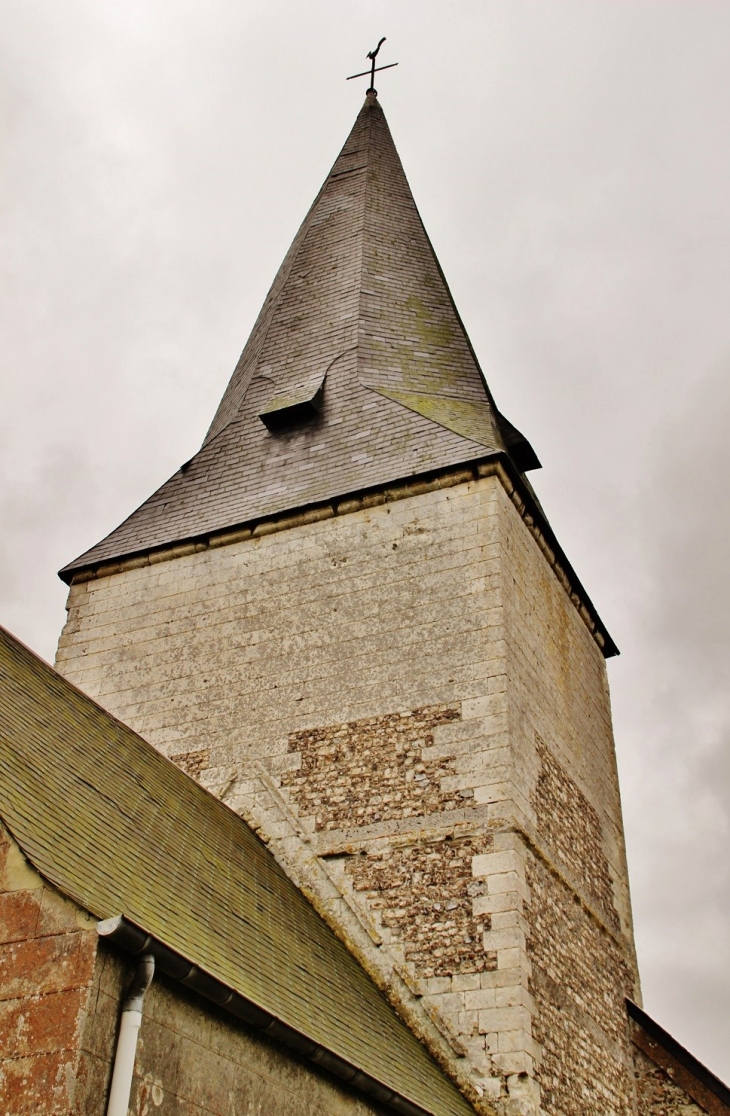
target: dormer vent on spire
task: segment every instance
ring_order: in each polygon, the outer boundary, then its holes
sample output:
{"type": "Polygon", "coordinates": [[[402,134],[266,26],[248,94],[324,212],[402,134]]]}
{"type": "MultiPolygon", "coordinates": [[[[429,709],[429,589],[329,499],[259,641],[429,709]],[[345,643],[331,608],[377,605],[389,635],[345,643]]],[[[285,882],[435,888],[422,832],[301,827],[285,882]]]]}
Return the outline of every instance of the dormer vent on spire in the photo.
{"type": "Polygon", "coordinates": [[[318,418],[323,409],[323,394],[325,374],[319,374],[303,381],[299,384],[288,387],[274,393],[259,413],[259,418],[271,433],[277,433],[301,426],[318,418]]]}

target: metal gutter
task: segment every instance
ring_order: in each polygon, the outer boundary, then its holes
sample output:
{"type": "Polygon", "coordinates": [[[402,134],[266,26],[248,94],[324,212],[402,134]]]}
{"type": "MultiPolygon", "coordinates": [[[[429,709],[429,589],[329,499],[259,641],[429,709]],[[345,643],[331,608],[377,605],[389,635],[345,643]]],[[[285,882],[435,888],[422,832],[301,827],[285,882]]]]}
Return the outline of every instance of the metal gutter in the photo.
{"type": "Polygon", "coordinates": [[[353,1088],[403,1116],[433,1116],[432,1111],[424,1109],[363,1072],[347,1061],[291,1027],[206,972],[128,920],[122,914],[97,923],[98,935],[133,956],[148,955],[154,958],[155,968],[206,999],[230,1012],[233,1016],[286,1046],[297,1054],[349,1084],[353,1088]]]}

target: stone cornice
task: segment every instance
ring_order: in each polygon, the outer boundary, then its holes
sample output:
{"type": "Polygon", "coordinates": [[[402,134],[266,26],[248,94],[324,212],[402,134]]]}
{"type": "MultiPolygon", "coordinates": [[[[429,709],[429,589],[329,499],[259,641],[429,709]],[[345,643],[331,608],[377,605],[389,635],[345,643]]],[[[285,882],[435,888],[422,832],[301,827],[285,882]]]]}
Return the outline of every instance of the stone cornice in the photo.
{"type": "Polygon", "coordinates": [[[75,584],[170,560],[187,555],[347,514],[492,476],[497,477],[592,636],[606,658],[617,655],[618,649],[558,542],[545,516],[524,480],[506,454],[498,454],[466,465],[417,476],[297,509],[231,526],[219,531],[125,556],[113,562],[104,562],[61,575],[68,583],[75,584]]]}

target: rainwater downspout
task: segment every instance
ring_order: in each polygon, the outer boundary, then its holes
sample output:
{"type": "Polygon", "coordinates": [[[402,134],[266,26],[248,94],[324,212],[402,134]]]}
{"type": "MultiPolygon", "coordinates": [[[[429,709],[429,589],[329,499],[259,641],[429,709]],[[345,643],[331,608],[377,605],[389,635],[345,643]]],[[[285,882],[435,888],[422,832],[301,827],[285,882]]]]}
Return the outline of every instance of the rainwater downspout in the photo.
{"type": "Polygon", "coordinates": [[[122,1005],[121,1023],[117,1042],[111,1087],[106,1116],[127,1116],[131,1091],[138,1036],[141,1023],[144,997],[154,976],[155,962],[153,955],[148,953],[140,958],[133,978],[122,1005]]]}

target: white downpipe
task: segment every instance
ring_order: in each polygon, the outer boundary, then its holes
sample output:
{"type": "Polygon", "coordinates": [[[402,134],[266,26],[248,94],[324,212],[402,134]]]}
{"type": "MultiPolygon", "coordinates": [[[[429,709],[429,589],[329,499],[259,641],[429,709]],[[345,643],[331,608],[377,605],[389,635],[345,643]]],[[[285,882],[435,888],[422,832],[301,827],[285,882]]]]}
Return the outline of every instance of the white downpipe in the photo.
{"type": "Polygon", "coordinates": [[[121,1022],[116,1051],[111,1088],[107,1112],[107,1116],[127,1116],[132,1083],[137,1043],[142,1017],[141,1011],[124,1011],[121,1016],[121,1022]]]}
{"type": "Polygon", "coordinates": [[[139,1030],[141,1025],[143,1000],[154,973],[154,959],[152,955],[145,955],[140,961],[123,1005],[107,1111],[107,1116],[127,1116],[131,1091],[139,1030]]]}

